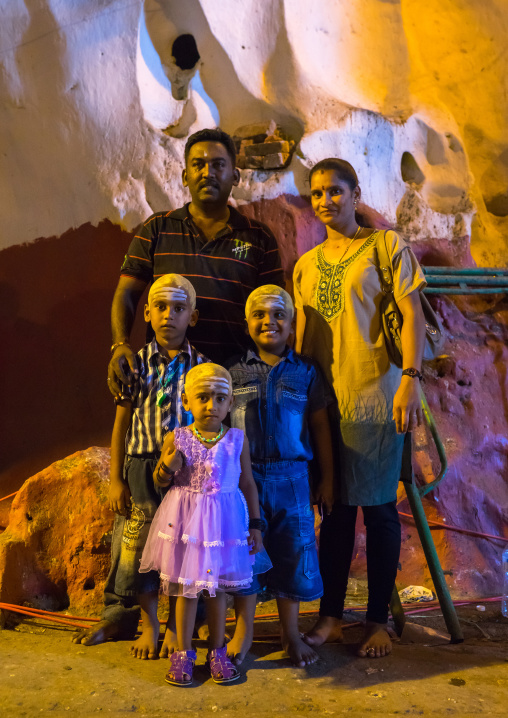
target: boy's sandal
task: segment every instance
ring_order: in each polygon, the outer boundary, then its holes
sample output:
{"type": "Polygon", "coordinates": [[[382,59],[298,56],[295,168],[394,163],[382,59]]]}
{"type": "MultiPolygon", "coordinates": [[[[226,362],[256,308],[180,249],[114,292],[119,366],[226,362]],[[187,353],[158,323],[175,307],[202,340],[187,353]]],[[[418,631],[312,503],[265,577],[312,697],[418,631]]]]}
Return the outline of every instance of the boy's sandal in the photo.
{"type": "Polygon", "coordinates": [[[224,647],[210,651],[207,655],[206,666],[210,671],[212,679],[215,683],[228,683],[237,680],[240,676],[240,672],[234,665],[229,658],[227,654],[227,648],[225,645],[224,647]]]}
{"type": "Polygon", "coordinates": [[[169,684],[179,686],[188,686],[192,685],[192,674],[197,655],[195,651],[178,651],[171,654],[170,659],[169,670],[164,680],[169,684]]]}

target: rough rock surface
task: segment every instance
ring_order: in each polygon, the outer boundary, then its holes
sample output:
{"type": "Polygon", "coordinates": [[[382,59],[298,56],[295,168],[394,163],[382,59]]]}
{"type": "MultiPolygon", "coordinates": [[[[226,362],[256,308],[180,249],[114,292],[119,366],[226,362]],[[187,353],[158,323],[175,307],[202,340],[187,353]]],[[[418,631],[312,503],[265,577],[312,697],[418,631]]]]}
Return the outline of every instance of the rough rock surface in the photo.
{"type": "Polygon", "coordinates": [[[429,0],[424,15],[417,0],[402,3],[373,0],[323,0],[316,9],[303,0],[252,2],[200,0],[149,0],[76,3],[72,0],[51,0],[28,4],[14,0],[0,10],[0,46],[4,71],[0,86],[5,100],[0,111],[3,153],[0,171],[5,189],[0,200],[3,219],[2,247],[62,233],[71,228],[108,219],[130,230],[153,211],[178,205],[187,197],[179,182],[185,137],[198,128],[219,124],[231,133],[246,125],[274,121],[300,144],[289,167],[279,175],[254,172],[255,183],[246,197],[239,187],[239,201],[269,200],[284,192],[303,193],[307,167],[324,156],[339,155],[353,162],[359,174],[367,202],[404,228],[407,223],[420,238],[468,233],[476,209],[473,227],[473,254],[480,263],[504,262],[508,209],[508,149],[506,127],[508,98],[499,78],[507,78],[508,60],[503,51],[508,33],[508,21],[503,0],[489,2],[429,0]],[[173,41],[184,33],[194,36],[199,57],[193,68],[179,69],[172,54],[173,41]]]}
{"type": "Polygon", "coordinates": [[[50,610],[61,610],[70,606],[82,615],[96,614],[102,602],[102,588],[108,572],[113,515],[106,505],[106,494],[109,482],[109,449],[93,447],[56,462],[24,483],[12,504],[8,528],[0,537],[0,602],[21,604],[27,601],[32,605],[50,610]]]}

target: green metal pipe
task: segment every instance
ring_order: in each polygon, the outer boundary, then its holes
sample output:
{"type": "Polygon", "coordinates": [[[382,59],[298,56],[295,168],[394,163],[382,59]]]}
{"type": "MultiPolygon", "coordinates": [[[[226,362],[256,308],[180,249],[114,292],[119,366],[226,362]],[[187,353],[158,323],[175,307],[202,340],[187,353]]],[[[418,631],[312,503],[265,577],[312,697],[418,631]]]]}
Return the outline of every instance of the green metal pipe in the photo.
{"type": "Polygon", "coordinates": [[[474,276],[470,277],[447,275],[437,275],[426,273],[425,276],[428,284],[459,285],[457,284],[474,285],[499,286],[508,287],[508,276],[498,277],[494,277],[474,276]]]}
{"type": "Polygon", "coordinates": [[[394,623],[396,632],[399,637],[402,635],[402,632],[406,622],[406,619],[403,608],[397,589],[396,585],[394,585],[390,602],[390,611],[392,615],[392,619],[394,623]]]}
{"type": "Polygon", "coordinates": [[[480,287],[466,287],[462,288],[446,287],[425,287],[422,291],[426,294],[455,294],[459,295],[480,294],[499,294],[506,293],[508,287],[502,288],[480,287]]]}
{"type": "Polygon", "coordinates": [[[436,487],[444,478],[447,472],[448,467],[446,454],[444,446],[441,440],[432,414],[423,391],[421,393],[421,403],[424,415],[424,418],[435,444],[441,466],[439,473],[433,481],[418,488],[419,496],[424,496],[436,487]]]}
{"type": "Polygon", "coordinates": [[[434,266],[421,266],[425,274],[460,275],[468,276],[481,275],[508,275],[508,268],[488,268],[484,267],[470,268],[461,268],[434,266]]]}
{"type": "Polygon", "coordinates": [[[452,600],[446,583],[444,575],[426,517],[419,492],[414,484],[404,483],[408,499],[431,575],[448,631],[451,637],[451,643],[461,643],[464,638],[452,600]]]}

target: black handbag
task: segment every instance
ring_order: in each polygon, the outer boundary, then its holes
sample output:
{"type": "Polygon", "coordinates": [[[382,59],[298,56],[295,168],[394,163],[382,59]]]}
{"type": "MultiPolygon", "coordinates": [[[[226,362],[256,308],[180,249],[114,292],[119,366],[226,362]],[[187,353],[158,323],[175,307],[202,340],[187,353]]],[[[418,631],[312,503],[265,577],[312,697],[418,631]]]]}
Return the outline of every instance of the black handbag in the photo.
{"type": "MultiPolygon", "coordinates": [[[[395,300],[393,292],[393,269],[386,242],[386,230],[378,238],[376,247],[377,251],[383,295],[380,307],[383,328],[387,350],[390,359],[397,367],[402,368],[402,355],[401,332],[403,318],[395,300]]],[[[445,336],[441,321],[434,311],[425,295],[420,291],[420,298],[425,320],[426,336],[423,360],[430,361],[441,354],[445,343],[445,336]]]]}

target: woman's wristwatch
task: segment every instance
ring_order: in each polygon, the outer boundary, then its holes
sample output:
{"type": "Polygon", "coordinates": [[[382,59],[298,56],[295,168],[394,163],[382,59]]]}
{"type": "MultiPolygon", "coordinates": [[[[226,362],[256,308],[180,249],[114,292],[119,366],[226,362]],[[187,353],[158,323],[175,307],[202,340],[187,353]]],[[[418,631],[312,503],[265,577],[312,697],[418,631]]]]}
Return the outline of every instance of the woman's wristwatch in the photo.
{"type": "Polygon", "coordinates": [[[415,368],[411,367],[407,368],[402,371],[402,376],[408,376],[412,378],[417,378],[422,381],[423,376],[421,372],[415,368]]]}

